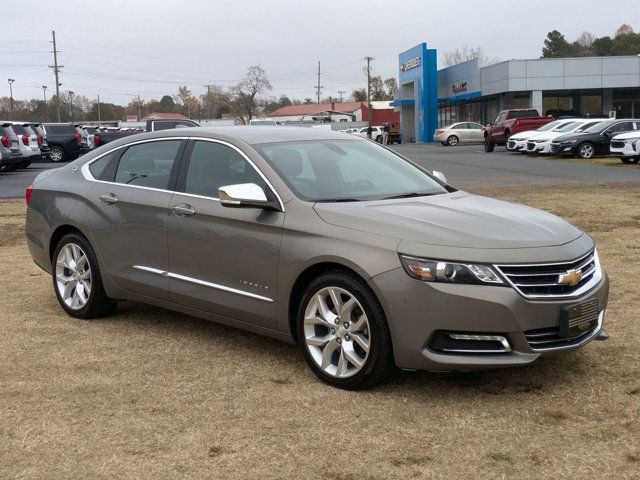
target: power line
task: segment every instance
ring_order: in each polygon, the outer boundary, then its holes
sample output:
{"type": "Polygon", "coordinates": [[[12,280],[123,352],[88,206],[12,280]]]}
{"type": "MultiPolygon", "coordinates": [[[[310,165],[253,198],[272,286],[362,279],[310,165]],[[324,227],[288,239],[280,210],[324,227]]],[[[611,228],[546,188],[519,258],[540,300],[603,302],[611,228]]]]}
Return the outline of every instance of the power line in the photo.
{"type": "Polygon", "coordinates": [[[61,121],[60,102],[59,86],[62,84],[59,81],[59,75],[60,69],[64,67],[58,64],[57,59],[57,55],[58,51],[56,47],[56,42],[55,31],[52,31],[52,37],[54,60],[54,65],[49,68],[53,68],[55,79],[56,98],[57,118],[58,123],[61,121]]]}
{"type": "MultiPolygon", "coordinates": [[[[367,96],[368,118],[369,126],[371,126],[372,119],[371,102],[371,65],[370,65],[373,58],[369,56],[365,56],[365,60],[367,63],[366,67],[367,81],[367,96]]],[[[368,133],[370,139],[372,134],[368,133]]]]}
{"type": "Polygon", "coordinates": [[[320,61],[318,61],[317,72],[317,82],[316,91],[317,101],[318,105],[320,103],[320,99],[321,91],[323,87],[321,85],[321,66],[320,61]]]}

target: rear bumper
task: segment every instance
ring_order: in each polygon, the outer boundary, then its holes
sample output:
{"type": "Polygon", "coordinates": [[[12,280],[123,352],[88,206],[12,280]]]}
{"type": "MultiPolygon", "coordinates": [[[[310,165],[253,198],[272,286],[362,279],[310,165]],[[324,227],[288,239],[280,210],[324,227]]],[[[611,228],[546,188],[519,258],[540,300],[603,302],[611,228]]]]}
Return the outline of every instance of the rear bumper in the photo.
{"type": "Polygon", "coordinates": [[[11,153],[3,153],[0,157],[0,168],[7,167],[15,166],[21,164],[25,159],[20,152],[13,152],[11,153]]]}
{"type": "Polygon", "coordinates": [[[440,371],[497,368],[530,364],[546,352],[579,348],[592,340],[600,333],[608,300],[609,285],[606,273],[596,286],[580,298],[538,301],[526,299],[510,287],[463,285],[419,282],[409,277],[401,267],[374,277],[369,283],[380,298],[386,313],[392,337],[396,365],[401,368],[440,371]],[[559,328],[562,309],[567,306],[579,304],[594,299],[602,318],[597,328],[572,341],[562,342],[560,346],[544,351],[532,347],[526,337],[525,332],[559,328]],[[433,348],[432,341],[441,331],[457,334],[488,335],[504,337],[508,342],[510,351],[499,353],[444,353],[433,348]]]}

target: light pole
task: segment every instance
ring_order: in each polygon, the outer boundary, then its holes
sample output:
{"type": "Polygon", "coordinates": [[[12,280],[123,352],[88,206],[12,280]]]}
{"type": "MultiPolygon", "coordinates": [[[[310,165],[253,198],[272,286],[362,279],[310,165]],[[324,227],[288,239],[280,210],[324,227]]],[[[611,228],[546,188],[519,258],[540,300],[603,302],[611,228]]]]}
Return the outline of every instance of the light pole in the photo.
{"type": "Polygon", "coordinates": [[[70,91],[68,92],[69,96],[69,102],[70,116],[70,120],[72,124],[73,122],[73,98],[74,92],[72,91],[70,91]]]}
{"type": "Polygon", "coordinates": [[[14,120],[14,102],[12,92],[12,85],[15,81],[15,79],[9,78],[8,81],[10,89],[10,105],[11,115],[11,119],[14,120]]]}
{"type": "Polygon", "coordinates": [[[43,99],[46,104],[46,91],[47,87],[46,85],[42,85],[43,93],[43,99]]]}

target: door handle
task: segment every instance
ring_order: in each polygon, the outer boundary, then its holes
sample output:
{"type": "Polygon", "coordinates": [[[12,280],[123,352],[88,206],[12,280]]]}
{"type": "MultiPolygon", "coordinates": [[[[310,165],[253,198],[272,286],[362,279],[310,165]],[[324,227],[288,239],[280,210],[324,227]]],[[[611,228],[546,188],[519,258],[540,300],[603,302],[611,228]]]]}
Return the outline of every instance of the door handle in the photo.
{"type": "Polygon", "coordinates": [[[194,208],[187,204],[180,204],[172,207],[172,209],[173,213],[179,216],[190,216],[195,214],[196,212],[194,208]]]}
{"type": "Polygon", "coordinates": [[[100,195],[99,198],[103,203],[110,204],[114,204],[118,202],[118,197],[112,193],[105,193],[107,194],[100,195]]]}

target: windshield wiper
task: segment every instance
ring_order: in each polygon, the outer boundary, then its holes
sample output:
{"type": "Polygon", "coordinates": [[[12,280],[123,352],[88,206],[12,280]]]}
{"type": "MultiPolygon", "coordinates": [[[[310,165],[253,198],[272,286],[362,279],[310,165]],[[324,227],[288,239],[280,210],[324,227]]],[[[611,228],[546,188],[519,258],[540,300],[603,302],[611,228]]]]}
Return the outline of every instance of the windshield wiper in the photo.
{"type": "Polygon", "coordinates": [[[354,202],[363,201],[361,200],[356,198],[342,197],[340,198],[329,198],[316,200],[317,203],[324,203],[343,202],[354,202]]]}
{"type": "Polygon", "coordinates": [[[406,193],[395,195],[390,196],[382,198],[382,200],[395,199],[407,198],[418,197],[435,195],[438,193],[430,192],[432,193],[418,192],[408,192],[410,193],[406,193]]]}

